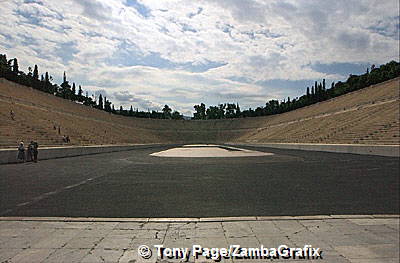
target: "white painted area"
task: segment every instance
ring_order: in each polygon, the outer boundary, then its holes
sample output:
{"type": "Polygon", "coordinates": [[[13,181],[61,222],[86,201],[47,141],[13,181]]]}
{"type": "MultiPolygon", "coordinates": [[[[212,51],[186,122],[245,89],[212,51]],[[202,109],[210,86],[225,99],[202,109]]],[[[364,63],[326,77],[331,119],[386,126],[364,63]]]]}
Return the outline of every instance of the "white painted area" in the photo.
{"type": "Polygon", "coordinates": [[[150,154],[151,156],[164,157],[186,157],[190,158],[207,157],[240,157],[263,156],[270,156],[274,153],[269,153],[249,150],[233,147],[213,145],[186,145],[178,148],[174,148],[163,151],[150,154]],[[231,151],[225,148],[233,149],[231,151]]]}
{"type": "Polygon", "coordinates": [[[187,145],[183,145],[182,147],[218,147],[218,145],[212,144],[191,144],[187,145]]]}

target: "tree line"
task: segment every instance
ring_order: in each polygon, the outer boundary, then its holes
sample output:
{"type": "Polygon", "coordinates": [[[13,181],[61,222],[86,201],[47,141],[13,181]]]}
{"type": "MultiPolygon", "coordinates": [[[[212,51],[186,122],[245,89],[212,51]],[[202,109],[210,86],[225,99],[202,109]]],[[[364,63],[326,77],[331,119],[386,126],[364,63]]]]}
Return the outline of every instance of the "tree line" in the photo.
{"type": "MultiPolygon", "coordinates": [[[[195,111],[192,119],[201,120],[251,117],[264,116],[283,113],[314,104],[323,101],[388,80],[395,78],[400,76],[400,62],[392,61],[379,67],[372,65],[370,69],[368,68],[364,74],[358,75],[350,75],[345,82],[332,83],[328,89],[324,78],[321,82],[315,81],[313,86],[306,88],[304,95],[292,99],[289,97],[283,100],[271,100],[266,102],[265,106],[260,106],[255,109],[250,108],[242,111],[238,103],[225,103],[208,107],[203,103],[194,106],[195,111]]],[[[59,85],[52,83],[53,77],[46,72],[39,76],[38,66],[34,64],[34,68],[28,67],[28,73],[19,70],[18,62],[17,58],[8,60],[5,54],[0,54],[0,76],[14,82],[66,99],[101,110],[115,114],[126,116],[142,118],[167,119],[174,119],[179,120],[184,119],[182,114],[166,105],[159,111],[139,111],[139,109],[134,109],[131,105],[129,110],[122,107],[115,109],[114,104],[106,97],[101,94],[96,98],[93,96],[88,96],[88,92],[84,92],[81,85],[76,86],[75,83],[70,84],[64,71],[63,82],[59,85]]]]}
{"type": "Polygon", "coordinates": [[[177,111],[173,111],[168,105],[164,106],[161,111],[150,110],[146,111],[139,111],[139,109],[135,109],[135,111],[131,105],[129,110],[122,107],[115,109],[114,104],[106,97],[101,94],[96,98],[93,96],[89,96],[87,90],[85,93],[80,85],[72,84],[67,80],[66,73],[63,74],[63,82],[59,85],[53,83],[53,77],[47,72],[39,76],[38,66],[34,64],[34,68],[28,66],[28,73],[22,72],[19,68],[17,57],[9,60],[5,54],[0,54],[0,78],[4,78],[22,85],[28,86],[41,91],[88,106],[101,110],[115,114],[134,117],[143,118],[168,119],[183,119],[183,115],[177,111]]]}
{"type": "Polygon", "coordinates": [[[329,89],[324,78],[321,82],[315,81],[314,85],[306,88],[304,95],[292,99],[289,97],[281,101],[277,100],[270,100],[263,106],[258,107],[253,110],[251,108],[241,111],[238,103],[226,103],[208,107],[203,103],[194,106],[195,111],[193,119],[200,119],[204,120],[209,119],[239,118],[244,117],[251,117],[264,116],[278,114],[290,111],[317,103],[357,90],[395,78],[400,76],[400,62],[392,61],[379,67],[372,65],[370,70],[369,67],[364,74],[358,75],[352,75],[352,73],[344,83],[340,81],[336,83],[332,82],[329,89]]]}

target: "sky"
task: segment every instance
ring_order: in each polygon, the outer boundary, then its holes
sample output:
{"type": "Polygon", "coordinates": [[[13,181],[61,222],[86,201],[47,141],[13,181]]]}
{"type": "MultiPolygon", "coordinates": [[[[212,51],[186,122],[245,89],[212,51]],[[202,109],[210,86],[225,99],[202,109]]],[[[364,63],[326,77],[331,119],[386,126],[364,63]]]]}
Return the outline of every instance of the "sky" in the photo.
{"type": "Polygon", "coordinates": [[[10,58],[18,57],[20,70],[27,71],[28,66],[38,65],[40,74],[49,71],[56,83],[61,84],[63,72],[66,71],[68,80],[80,85],[89,95],[102,93],[118,107],[160,110],[166,104],[186,115],[192,115],[195,104],[204,103],[208,106],[223,103],[239,103],[242,109],[262,106],[271,99],[293,98],[302,95],[307,87],[325,78],[328,84],[333,81],[346,80],[350,73],[360,74],[373,64],[380,65],[399,58],[399,4],[397,0],[203,0],[196,1],[180,0],[77,0],[54,1],[47,0],[0,0],[0,52],[10,58]]]}

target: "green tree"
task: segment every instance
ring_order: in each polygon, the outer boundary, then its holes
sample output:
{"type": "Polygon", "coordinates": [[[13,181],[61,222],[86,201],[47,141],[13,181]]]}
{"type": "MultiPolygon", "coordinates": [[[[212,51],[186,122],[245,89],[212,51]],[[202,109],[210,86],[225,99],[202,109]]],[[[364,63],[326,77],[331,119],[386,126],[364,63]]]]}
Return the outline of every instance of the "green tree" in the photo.
{"type": "Polygon", "coordinates": [[[32,67],[29,66],[28,69],[28,75],[31,79],[33,76],[32,71],[32,67]]]}
{"type": "Polygon", "coordinates": [[[165,105],[162,110],[163,114],[163,116],[165,119],[169,119],[172,118],[171,112],[172,114],[172,109],[167,105],[165,105]]]}
{"type": "Polygon", "coordinates": [[[67,80],[65,70],[64,72],[63,79],[63,83],[59,86],[61,87],[60,92],[61,97],[65,98],[66,99],[71,99],[72,97],[72,95],[71,86],[70,86],[68,81],[67,80]]]}
{"type": "Polygon", "coordinates": [[[183,119],[183,115],[181,115],[178,111],[174,111],[172,114],[171,118],[175,120],[181,120],[183,119]]]}
{"type": "Polygon", "coordinates": [[[236,104],[231,103],[227,103],[229,104],[226,104],[226,112],[225,114],[226,118],[232,118],[236,117],[236,104]]]}
{"type": "Polygon", "coordinates": [[[103,98],[101,94],[99,96],[98,105],[98,109],[104,110],[102,109],[104,109],[103,102],[103,98]]]}
{"type": "Polygon", "coordinates": [[[54,95],[55,89],[54,90],[53,86],[51,82],[52,78],[53,77],[49,76],[48,72],[45,72],[44,81],[44,91],[50,93],[54,95]]]}
{"type": "Polygon", "coordinates": [[[8,64],[6,55],[0,54],[0,67],[5,69],[9,69],[7,68],[8,66],[8,64]]]}
{"type": "Polygon", "coordinates": [[[33,79],[38,80],[39,78],[38,66],[35,64],[33,72],[33,79]]]}
{"type": "Polygon", "coordinates": [[[20,73],[19,72],[19,68],[17,58],[14,58],[13,61],[13,72],[16,74],[20,73]]]}
{"type": "Polygon", "coordinates": [[[194,116],[193,118],[196,119],[204,119],[202,120],[206,119],[206,107],[204,103],[199,104],[201,105],[195,105],[194,108],[196,112],[195,111],[194,116]]]}
{"type": "Polygon", "coordinates": [[[112,112],[111,104],[112,104],[105,96],[104,99],[104,110],[108,112],[112,112]]]}
{"type": "Polygon", "coordinates": [[[207,120],[208,119],[218,119],[219,117],[219,107],[215,106],[209,106],[209,107],[206,111],[207,120]]]}
{"type": "Polygon", "coordinates": [[[76,87],[75,83],[73,83],[72,88],[72,94],[74,98],[76,94],[76,87]]]}
{"type": "Polygon", "coordinates": [[[236,108],[236,114],[235,112],[236,117],[241,117],[241,110],[239,104],[240,103],[237,103],[236,108]]]}
{"type": "Polygon", "coordinates": [[[223,103],[219,104],[218,113],[218,118],[221,119],[225,118],[225,112],[226,104],[221,104],[223,103]]]}
{"type": "Polygon", "coordinates": [[[8,75],[9,72],[11,72],[11,68],[12,68],[10,64],[11,64],[11,60],[10,63],[7,60],[7,56],[2,54],[0,54],[0,73],[2,77],[6,75],[8,75]]]}
{"type": "Polygon", "coordinates": [[[78,101],[82,102],[83,100],[83,91],[81,87],[81,85],[79,85],[78,94],[78,101]]]}

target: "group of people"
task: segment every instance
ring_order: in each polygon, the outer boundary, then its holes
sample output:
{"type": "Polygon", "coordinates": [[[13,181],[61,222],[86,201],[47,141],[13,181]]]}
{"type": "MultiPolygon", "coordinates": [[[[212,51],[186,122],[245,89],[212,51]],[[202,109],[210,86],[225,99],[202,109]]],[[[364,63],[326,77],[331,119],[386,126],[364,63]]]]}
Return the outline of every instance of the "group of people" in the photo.
{"type": "MultiPolygon", "coordinates": [[[[70,139],[68,135],[63,135],[63,138],[62,139],[64,143],[70,143],[70,139]]],[[[53,126],[54,130],[57,130],[58,128],[58,133],[60,136],[61,132],[61,126],[56,127],[58,126],[55,124],[53,126]]]]}
{"type": "Polygon", "coordinates": [[[63,142],[65,143],[69,143],[70,141],[70,139],[68,135],[66,136],[65,134],[63,137],[63,142]]]}
{"type": "Polygon", "coordinates": [[[24,144],[24,143],[22,140],[19,145],[18,150],[17,160],[19,161],[26,162],[24,161],[31,162],[29,161],[37,162],[38,152],[38,143],[35,141],[31,141],[26,150],[24,144]],[[25,153],[26,151],[26,155],[25,153]]]}

